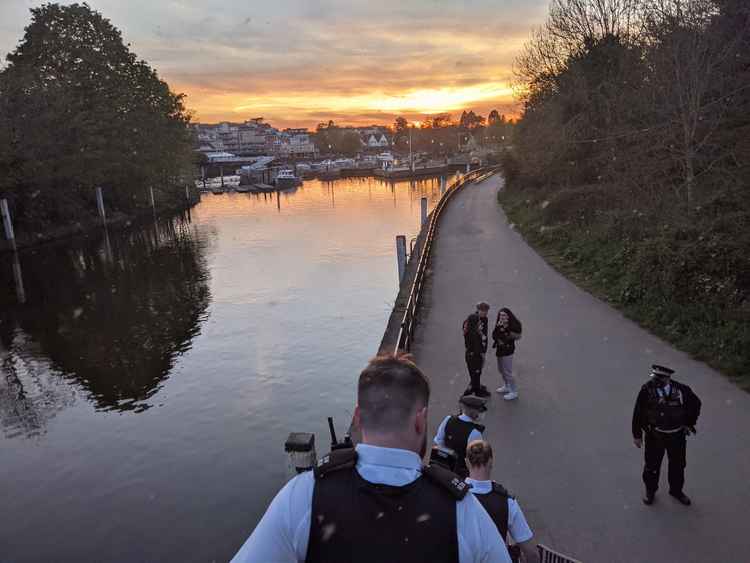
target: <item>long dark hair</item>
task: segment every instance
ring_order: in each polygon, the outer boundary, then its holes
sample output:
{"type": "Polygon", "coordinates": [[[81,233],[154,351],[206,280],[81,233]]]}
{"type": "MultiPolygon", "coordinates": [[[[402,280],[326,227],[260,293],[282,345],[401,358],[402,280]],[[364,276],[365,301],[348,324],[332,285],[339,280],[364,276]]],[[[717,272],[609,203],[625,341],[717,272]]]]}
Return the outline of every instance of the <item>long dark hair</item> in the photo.
{"type": "Polygon", "coordinates": [[[496,326],[499,324],[500,314],[504,312],[507,314],[509,320],[508,323],[508,331],[516,333],[522,333],[522,325],[520,321],[509,308],[505,307],[499,310],[497,315],[496,322],[496,326]]]}

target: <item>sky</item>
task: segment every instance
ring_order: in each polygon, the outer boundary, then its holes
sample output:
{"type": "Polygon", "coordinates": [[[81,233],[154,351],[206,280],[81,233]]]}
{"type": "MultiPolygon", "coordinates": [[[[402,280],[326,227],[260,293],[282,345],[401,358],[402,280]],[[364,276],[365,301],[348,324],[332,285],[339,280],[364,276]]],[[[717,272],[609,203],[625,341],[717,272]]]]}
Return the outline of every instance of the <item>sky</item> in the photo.
{"type": "MultiPolygon", "coordinates": [[[[187,104],[199,122],[240,121],[260,116],[278,127],[311,127],[330,118],[340,124],[361,125],[392,122],[398,114],[417,121],[428,115],[446,112],[456,115],[468,108],[485,115],[492,109],[511,115],[518,111],[511,87],[513,61],[534,26],[541,24],[547,14],[547,0],[88,0],[89,5],[111,20],[134,52],[154,67],[174,91],[187,94],[187,104]]],[[[37,0],[0,0],[0,58],[16,47],[29,20],[29,8],[42,4],[37,0]]]]}

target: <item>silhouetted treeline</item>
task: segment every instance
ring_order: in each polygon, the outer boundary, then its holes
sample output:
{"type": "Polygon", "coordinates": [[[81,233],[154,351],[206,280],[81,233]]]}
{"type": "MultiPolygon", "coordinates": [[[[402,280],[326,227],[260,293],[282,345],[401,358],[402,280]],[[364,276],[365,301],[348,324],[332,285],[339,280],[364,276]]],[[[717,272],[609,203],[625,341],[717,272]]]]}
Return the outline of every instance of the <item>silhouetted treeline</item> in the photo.
{"type": "Polygon", "coordinates": [[[138,59],[123,42],[120,32],[107,19],[84,4],[61,5],[46,4],[31,10],[31,20],[19,45],[7,57],[7,63],[0,73],[0,196],[9,199],[19,234],[76,223],[96,215],[95,186],[104,187],[108,210],[127,212],[149,205],[148,187],[153,185],[158,203],[184,201],[184,176],[192,173],[192,146],[188,129],[189,115],[183,104],[184,95],[172,93],[167,85],[146,62],[138,59]]]}
{"type": "Polygon", "coordinates": [[[745,0],[553,0],[547,22],[535,31],[517,62],[516,73],[523,91],[523,113],[516,129],[513,151],[504,158],[509,191],[504,195],[510,214],[534,240],[559,253],[564,263],[585,274],[598,289],[654,330],[729,372],[744,375],[750,370],[750,186],[750,4],[745,0]]]}

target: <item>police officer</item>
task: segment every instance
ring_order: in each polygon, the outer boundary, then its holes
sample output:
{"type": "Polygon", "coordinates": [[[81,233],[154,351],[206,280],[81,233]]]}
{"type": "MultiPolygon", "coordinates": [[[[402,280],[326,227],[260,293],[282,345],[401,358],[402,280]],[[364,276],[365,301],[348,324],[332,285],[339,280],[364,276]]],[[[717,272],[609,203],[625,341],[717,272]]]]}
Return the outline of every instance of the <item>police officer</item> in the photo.
{"type": "Polygon", "coordinates": [[[465,482],[471,486],[471,491],[477,498],[494,521],[504,541],[509,534],[515,543],[509,547],[509,552],[513,561],[518,561],[521,553],[527,562],[538,562],[538,555],[531,542],[533,534],[517,501],[504,487],[490,478],[493,466],[493,453],[491,445],[483,440],[470,442],[467,448],[466,463],[469,469],[469,476],[465,482]]]}
{"type": "Polygon", "coordinates": [[[465,461],[467,444],[470,442],[483,439],[482,433],[486,427],[479,423],[482,413],[487,410],[484,399],[472,396],[464,396],[459,399],[461,414],[448,416],[440,423],[433,443],[440,448],[448,449],[455,454],[456,460],[455,472],[463,478],[469,474],[465,461]]]}
{"type": "Polygon", "coordinates": [[[632,429],[635,446],[641,448],[645,431],[645,463],[643,473],[645,488],[644,504],[649,505],[653,504],[658,485],[661,465],[665,451],[668,459],[668,472],[669,494],[686,506],[691,504],[690,498],[683,492],[684,478],[684,470],[686,463],[686,435],[696,433],[695,426],[700,413],[701,402],[688,386],[670,379],[675,370],[659,365],[652,365],[651,380],[642,386],[637,398],[633,414],[632,429]]]}
{"type": "Polygon", "coordinates": [[[251,535],[233,559],[234,563],[373,563],[387,561],[446,563],[510,563],[508,552],[492,520],[475,497],[468,493],[468,486],[454,474],[438,467],[422,467],[427,441],[429,383],[417,366],[404,357],[387,356],[373,359],[360,375],[353,423],[361,432],[362,442],[354,448],[335,450],[321,460],[313,471],[296,476],[277,495],[251,535]]]}

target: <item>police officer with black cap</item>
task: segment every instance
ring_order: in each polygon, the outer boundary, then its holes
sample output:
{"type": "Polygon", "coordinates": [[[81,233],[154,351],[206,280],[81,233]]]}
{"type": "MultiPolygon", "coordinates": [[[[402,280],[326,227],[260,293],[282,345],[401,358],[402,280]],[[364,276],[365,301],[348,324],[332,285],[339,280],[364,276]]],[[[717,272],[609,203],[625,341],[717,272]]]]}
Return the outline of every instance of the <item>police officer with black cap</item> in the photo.
{"type": "Polygon", "coordinates": [[[643,436],[645,432],[645,461],[643,476],[646,491],[643,500],[644,504],[651,505],[654,501],[658,486],[661,464],[666,451],[668,461],[669,494],[686,506],[691,505],[691,500],[683,491],[686,456],[686,435],[696,433],[695,426],[700,413],[701,401],[688,386],[672,379],[673,369],[659,365],[652,365],[651,380],[642,386],[637,398],[633,414],[632,429],[635,446],[640,449],[643,444],[643,436]]]}
{"type": "Polygon", "coordinates": [[[436,447],[449,449],[456,457],[455,472],[463,478],[468,477],[468,469],[465,462],[467,444],[473,441],[483,439],[482,433],[485,428],[480,422],[481,414],[487,411],[484,399],[473,396],[462,396],[459,400],[461,412],[459,415],[451,415],[446,417],[439,426],[434,441],[436,447]]]}
{"type": "Polygon", "coordinates": [[[508,552],[493,521],[476,498],[468,492],[469,486],[447,469],[422,464],[427,444],[429,382],[416,365],[404,357],[386,356],[373,359],[359,376],[354,424],[361,432],[362,441],[354,448],[338,449],[321,459],[315,469],[295,476],[276,496],[253,532],[233,559],[231,563],[380,563],[384,562],[467,563],[511,563],[508,552]]]}

